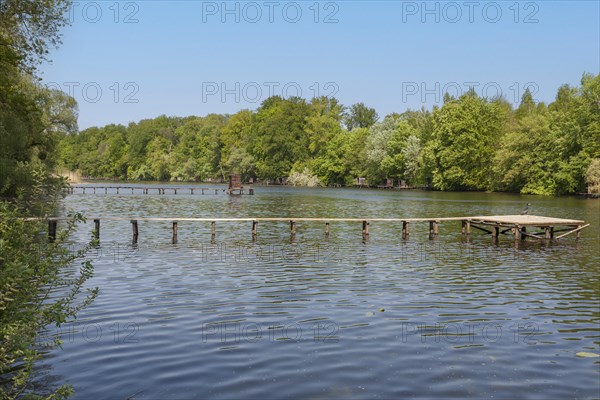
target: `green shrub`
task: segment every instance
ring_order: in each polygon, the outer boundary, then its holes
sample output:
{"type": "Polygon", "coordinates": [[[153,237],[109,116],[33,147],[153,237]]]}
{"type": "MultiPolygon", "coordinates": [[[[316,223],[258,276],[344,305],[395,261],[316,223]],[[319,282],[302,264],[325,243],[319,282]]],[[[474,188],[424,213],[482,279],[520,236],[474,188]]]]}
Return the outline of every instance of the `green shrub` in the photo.
{"type": "MultiPolygon", "coordinates": [[[[39,360],[41,347],[60,345],[60,338],[56,338],[50,343],[39,343],[40,333],[43,329],[53,326],[58,326],[76,317],[78,311],[90,304],[98,293],[98,289],[84,289],[85,282],[92,276],[93,268],[90,262],[85,259],[85,252],[96,243],[91,243],[80,251],[72,252],[65,245],[65,241],[77,223],[84,220],[81,215],[73,215],[69,220],[66,227],[58,232],[55,243],[48,243],[46,236],[47,221],[43,219],[28,219],[23,217],[30,212],[21,206],[6,202],[0,202],[0,399],[12,399],[26,395],[31,395],[28,385],[30,381],[34,365],[39,360]],[[77,262],[81,263],[78,272],[69,272],[69,268],[77,262]]],[[[49,398],[64,398],[71,394],[72,390],[69,386],[61,386],[49,398]]]]}

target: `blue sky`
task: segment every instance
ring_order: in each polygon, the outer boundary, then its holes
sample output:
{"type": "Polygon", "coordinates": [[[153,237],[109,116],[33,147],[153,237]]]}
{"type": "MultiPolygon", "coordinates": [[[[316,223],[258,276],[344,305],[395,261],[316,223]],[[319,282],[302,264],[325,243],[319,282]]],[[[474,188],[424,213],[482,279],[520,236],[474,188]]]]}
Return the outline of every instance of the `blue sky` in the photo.
{"type": "Polygon", "coordinates": [[[440,104],[444,91],[460,93],[472,86],[481,95],[501,94],[515,104],[527,86],[534,92],[536,100],[548,102],[553,100],[558,87],[565,83],[577,86],[583,72],[598,74],[600,70],[600,6],[598,1],[428,1],[243,1],[239,2],[203,1],[76,1],[71,11],[72,26],[64,29],[63,45],[51,54],[52,63],[41,66],[43,82],[72,93],[79,103],[79,125],[81,129],[113,123],[126,123],[163,114],[181,116],[232,113],[244,108],[256,109],[269,94],[309,97],[334,94],[345,106],[361,101],[376,109],[380,115],[440,104]]]}

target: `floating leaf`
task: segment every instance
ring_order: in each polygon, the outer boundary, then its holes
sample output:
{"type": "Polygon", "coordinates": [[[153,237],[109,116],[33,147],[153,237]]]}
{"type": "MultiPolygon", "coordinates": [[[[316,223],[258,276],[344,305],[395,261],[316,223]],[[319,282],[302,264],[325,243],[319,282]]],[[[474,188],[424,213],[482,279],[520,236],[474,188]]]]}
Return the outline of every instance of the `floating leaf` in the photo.
{"type": "Polygon", "coordinates": [[[600,354],[593,353],[589,352],[578,352],[577,351],[576,356],[581,357],[589,358],[600,357],[600,354]]]}

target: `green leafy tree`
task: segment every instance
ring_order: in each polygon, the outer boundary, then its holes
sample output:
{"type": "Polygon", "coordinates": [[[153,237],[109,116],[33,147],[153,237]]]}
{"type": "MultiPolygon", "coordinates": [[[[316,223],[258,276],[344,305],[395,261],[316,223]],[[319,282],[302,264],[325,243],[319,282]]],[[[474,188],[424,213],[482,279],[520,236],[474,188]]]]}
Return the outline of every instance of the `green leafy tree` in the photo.
{"type": "Polygon", "coordinates": [[[256,160],[257,175],[267,179],[276,179],[288,176],[295,162],[302,162],[308,160],[309,150],[309,138],[305,130],[306,118],[309,114],[310,109],[305,100],[293,97],[285,100],[278,96],[274,96],[264,101],[257,111],[252,151],[256,160]]]}
{"type": "Polygon", "coordinates": [[[249,110],[242,110],[230,117],[221,130],[221,134],[220,138],[222,143],[221,157],[222,163],[220,167],[224,168],[224,173],[238,173],[242,175],[243,179],[256,178],[256,162],[254,157],[251,152],[254,118],[253,113],[249,110]]]}
{"type": "Polygon", "coordinates": [[[11,61],[22,70],[31,74],[39,62],[47,59],[50,49],[58,47],[61,42],[60,30],[69,23],[67,12],[72,3],[71,1],[51,0],[3,0],[0,4],[0,46],[18,55],[19,56],[11,61]]]}
{"type": "Polygon", "coordinates": [[[329,140],[341,131],[341,123],[343,112],[343,106],[334,98],[320,97],[318,98],[313,98],[310,104],[310,110],[309,114],[306,118],[306,125],[305,129],[309,139],[309,145],[310,157],[318,156],[325,148],[329,140]]]}
{"type": "Polygon", "coordinates": [[[343,185],[347,183],[347,179],[351,174],[351,164],[349,158],[352,154],[350,132],[340,131],[333,136],[328,141],[325,148],[321,153],[319,157],[314,160],[313,164],[313,168],[323,185],[327,186],[336,185],[343,185]]]}
{"type": "Polygon", "coordinates": [[[356,103],[350,107],[345,116],[344,121],[346,128],[350,131],[356,128],[369,128],[375,124],[378,121],[379,117],[375,109],[367,107],[364,103],[356,103]]]}
{"type": "Polygon", "coordinates": [[[588,186],[588,193],[600,193],[600,157],[592,160],[586,172],[585,178],[588,186]]]}
{"type": "Polygon", "coordinates": [[[384,179],[404,177],[406,166],[405,151],[409,137],[418,135],[416,131],[408,122],[402,120],[400,116],[387,116],[383,121],[372,126],[369,130],[369,134],[366,145],[367,149],[367,177],[371,184],[378,183],[384,179]]]}
{"type": "Polygon", "coordinates": [[[417,135],[411,134],[407,139],[402,151],[402,158],[404,162],[404,170],[402,176],[410,184],[416,185],[423,182],[423,165],[422,146],[420,140],[417,135]]]}
{"type": "Polygon", "coordinates": [[[501,131],[501,113],[496,105],[478,97],[472,89],[457,100],[450,101],[434,112],[435,129],[433,133],[432,148],[435,158],[435,169],[433,173],[433,184],[435,188],[442,190],[488,190],[492,185],[492,162],[501,131]]]}

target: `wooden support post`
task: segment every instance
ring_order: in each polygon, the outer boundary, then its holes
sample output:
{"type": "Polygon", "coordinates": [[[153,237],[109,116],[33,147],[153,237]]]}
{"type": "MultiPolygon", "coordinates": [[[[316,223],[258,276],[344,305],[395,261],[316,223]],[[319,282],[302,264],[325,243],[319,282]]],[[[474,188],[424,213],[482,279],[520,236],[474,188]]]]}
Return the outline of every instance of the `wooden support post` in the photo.
{"type": "Polygon", "coordinates": [[[136,220],[131,220],[132,228],[132,241],[135,245],[138,241],[138,221],[136,220]]]}
{"type": "Polygon", "coordinates": [[[177,194],[177,190],[178,189],[174,188],[174,194],[177,194]]]}
{"type": "Polygon", "coordinates": [[[330,234],[330,222],[326,222],[325,227],[325,237],[328,238],[329,238],[330,234]]]}
{"type": "Polygon", "coordinates": [[[470,236],[471,232],[471,225],[470,221],[466,221],[465,223],[466,235],[469,236],[470,236]]]}
{"type": "Polygon", "coordinates": [[[370,222],[366,220],[365,220],[363,221],[362,222],[362,231],[363,237],[368,237],[369,235],[369,228],[370,222]]]}
{"type": "Polygon", "coordinates": [[[548,226],[546,227],[545,228],[545,239],[553,239],[554,235],[554,230],[553,226],[548,226]]]}
{"type": "Polygon", "coordinates": [[[498,238],[500,233],[500,227],[497,225],[493,227],[492,232],[492,237],[494,238],[498,238]]]}
{"type": "Polygon", "coordinates": [[[173,244],[177,244],[178,238],[178,223],[177,221],[173,221],[172,226],[172,242],[173,244]]]}
{"type": "Polygon", "coordinates": [[[93,188],[93,193],[96,194],[96,187],[93,188]]]}
{"type": "Polygon", "coordinates": [[[409,236],[409,222],[405,221],[403,221],[402,224],[402,239],[407,239],[409,236]]]}
{"type": "Polygon", "coordinates": [[[252,237],[253,241],[255,241],[257,236],[257,231],[258,221],[252,221],[252,237]]]}
{"type": "Polygon", "coordinates": [[[436,236],[436,238],[439,234],[439,221],[435,221],[434,224],[433,228],[434,232],[434,236],[436,236]]]}
{"type": "Polygon", "coordinates": [[[527,236],[527,230],[526,226],[522,226],[520,232],[521,230],[521,234],[520,236],[521,240],[525,240],[527,236]]]}
{"type": "Polygon", "coordinates": [[[193,195],[194,194],[194,190],[192,187],[190,190],[190,194],[193,195]]]}
{"type": "Polygon", "coordinates": [[[99,240],[100,238],[100,220],[98,219],[94,219],[94,230],[93,234],[95,239],[99,240]]]}
{"type": "Polygon", "coordinates": [[[513,228],[514,235],[514,239],[516,240],[520,240],[521,238],[521,229],[518,225],[513,228]]]}
{"type": "Polygon", "coordinates": [[[119,194],[119,187],[116,188],[116,193],[119,194]]]}
{"type": "Polygon", "coordinates": [[[213,242],[215,241],[215,237],[216,229],[215,231],[216,223],[217,222],[213,221],[211,223],[211,242],[213,242]]]}
{"type": "Polygon", "coordinates": [[[219,194],[218,193],[218,189],[215,189],[215,195],[219,194]]]}
{"type": "Polygon", "coordinates": [[[204,195],[204,192],[205,188],[201,188],[201,194],[204,195]]]}
{"type": "Polygon", "coordinates": [[[87,193],[86,192],[86,188],[84,186],[83,190],[83,194],[87,193]]]}
{"type": "Polygon", "coordinates": [[[580,239],[581,235],[581,231],[582,227],[581,225],[578,225],[577,228],[578,229],[576,233],[576,238],[577,240],[580,239]]]}
{"type": "Polygon", "coordinates": [[[296,236],[296,221],[292,220],[290,220],[290,241],[292,242],[295,240],[296,236]]]}
{"type": "Polygon", "coordinates": [[[50,243],[55,242],[56,238],[57,225],[57,221],[55,220],[49,220],[48,223],[48,239],[50,243]]]}
{"type": "Polygon", "coordinates": [[[105,187],[104,190],[105,188],[105,194],[107,194],[107,189],[109,189],[105,187]]]}
{"type": "Polygon", "coordinates": [[[255,189],[251,188],[249,190],[249,195],[254,195],[254,190],[255,189]]]}

